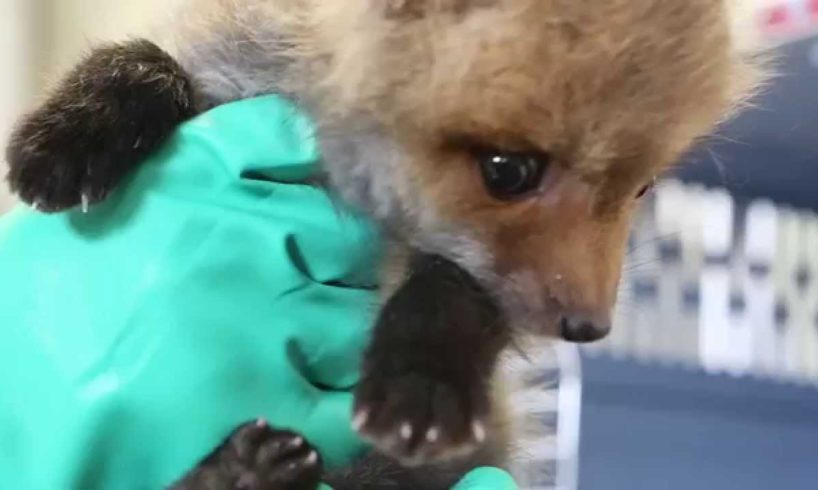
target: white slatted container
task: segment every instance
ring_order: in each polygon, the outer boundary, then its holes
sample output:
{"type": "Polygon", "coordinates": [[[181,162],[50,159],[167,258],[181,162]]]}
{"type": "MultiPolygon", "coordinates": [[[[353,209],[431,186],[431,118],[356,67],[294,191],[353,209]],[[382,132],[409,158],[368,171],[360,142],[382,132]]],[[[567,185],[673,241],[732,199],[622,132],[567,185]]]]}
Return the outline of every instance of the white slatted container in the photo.
{"type": "Polygon", "coordinates": [[[622,286],[622,301],[611,338],[582,350],[592,355],[604,354],[666,364],[685,365],[738,376],[748,375],[818,385],[818,213],[778,206],[770,201],[737,202],[725,191],[669,181],[657,187],[655,196],[644,203],[644,210],[637,219],[622,286]]]}

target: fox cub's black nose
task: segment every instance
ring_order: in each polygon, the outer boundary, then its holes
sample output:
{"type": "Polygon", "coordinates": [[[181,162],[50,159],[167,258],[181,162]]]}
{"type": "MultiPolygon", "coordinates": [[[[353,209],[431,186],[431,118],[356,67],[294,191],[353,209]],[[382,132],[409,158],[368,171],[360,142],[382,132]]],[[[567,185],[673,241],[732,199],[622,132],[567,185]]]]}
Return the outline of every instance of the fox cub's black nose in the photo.
{"type": "Polygon", "coordinates": [[[607,336],[611,330],[611,326],[610,321],[593,321],[584,316],[570,315],[564,315],[560,322],[560,334],[563,339],[570,342],[579,343],[588,343],[600,340],[607,336]]]}

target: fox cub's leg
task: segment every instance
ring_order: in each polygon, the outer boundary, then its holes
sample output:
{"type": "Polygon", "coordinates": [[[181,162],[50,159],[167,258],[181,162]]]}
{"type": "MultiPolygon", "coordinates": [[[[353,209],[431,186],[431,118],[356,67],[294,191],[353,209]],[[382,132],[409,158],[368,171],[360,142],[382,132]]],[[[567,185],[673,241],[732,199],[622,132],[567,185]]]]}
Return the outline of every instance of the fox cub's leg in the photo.
{"type": "Polygon", "coordinates": [[[127,172],[142,161],[180,122],[194,115],[192,83],[176,61],[154,44],[144,39],[129,42],[105,45],[95,49],[61,81],[40,107],[23,117],[11,135],[6,155],[10,168],[8,176],[9,184],[22,200],[44,211],[57,211],[102,200],[127,172]]]}

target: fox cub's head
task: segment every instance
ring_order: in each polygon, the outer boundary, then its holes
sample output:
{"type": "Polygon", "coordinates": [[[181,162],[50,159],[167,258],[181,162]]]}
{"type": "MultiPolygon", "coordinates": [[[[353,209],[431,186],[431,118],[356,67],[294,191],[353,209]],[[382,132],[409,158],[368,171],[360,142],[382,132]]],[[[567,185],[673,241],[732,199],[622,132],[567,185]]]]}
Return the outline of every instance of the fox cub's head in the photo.
{"type": "Polygon", "coordinates": [[[350,161],[333,176],[342,192],[377,213],[422,248],[443,252],[489,283],[499,293],[514,321],[536,331],[582,342],[601,338],[609,330],[631,217],[647,187],[699,137],[711,131],[753,87],[754,68],[740,58],[732,44],[724,0],[595,0],[359,0],[352,2],[313,2],[317,20],[313,38],[322,69],[315,84],[321,88],[327,127],[327,134],[345,135],[344,148],[332,136],[326,137],[329,158],[345,153],[350,161]]]}

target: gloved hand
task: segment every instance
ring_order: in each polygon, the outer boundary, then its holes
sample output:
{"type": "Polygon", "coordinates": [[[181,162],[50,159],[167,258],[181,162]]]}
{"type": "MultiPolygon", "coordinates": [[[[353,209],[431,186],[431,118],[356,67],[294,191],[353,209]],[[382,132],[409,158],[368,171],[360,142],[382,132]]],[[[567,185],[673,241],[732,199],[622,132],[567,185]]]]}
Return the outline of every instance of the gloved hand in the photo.
{"type": "MultiPolygon", "coordinates": [[[[80,210],[51,216],[19,208],[0,220],[0,435],[0,488],[110,490],[164,487],[191,468],[238,424],[263,415],[273,425],[299,431],[318,447],[329,467],[346,464],[366,449],[350,425],[351,390],[376,304],[377,234],[369,223],[330,200],[323,191],[304,182],[315,170],[319,158],[309,119],[279,97],[265,97],[221,106],[187,123],[110,198],[84,215],[80,210]]],[[[506,488],[472,485],[463,488],[506,488]]]]}

